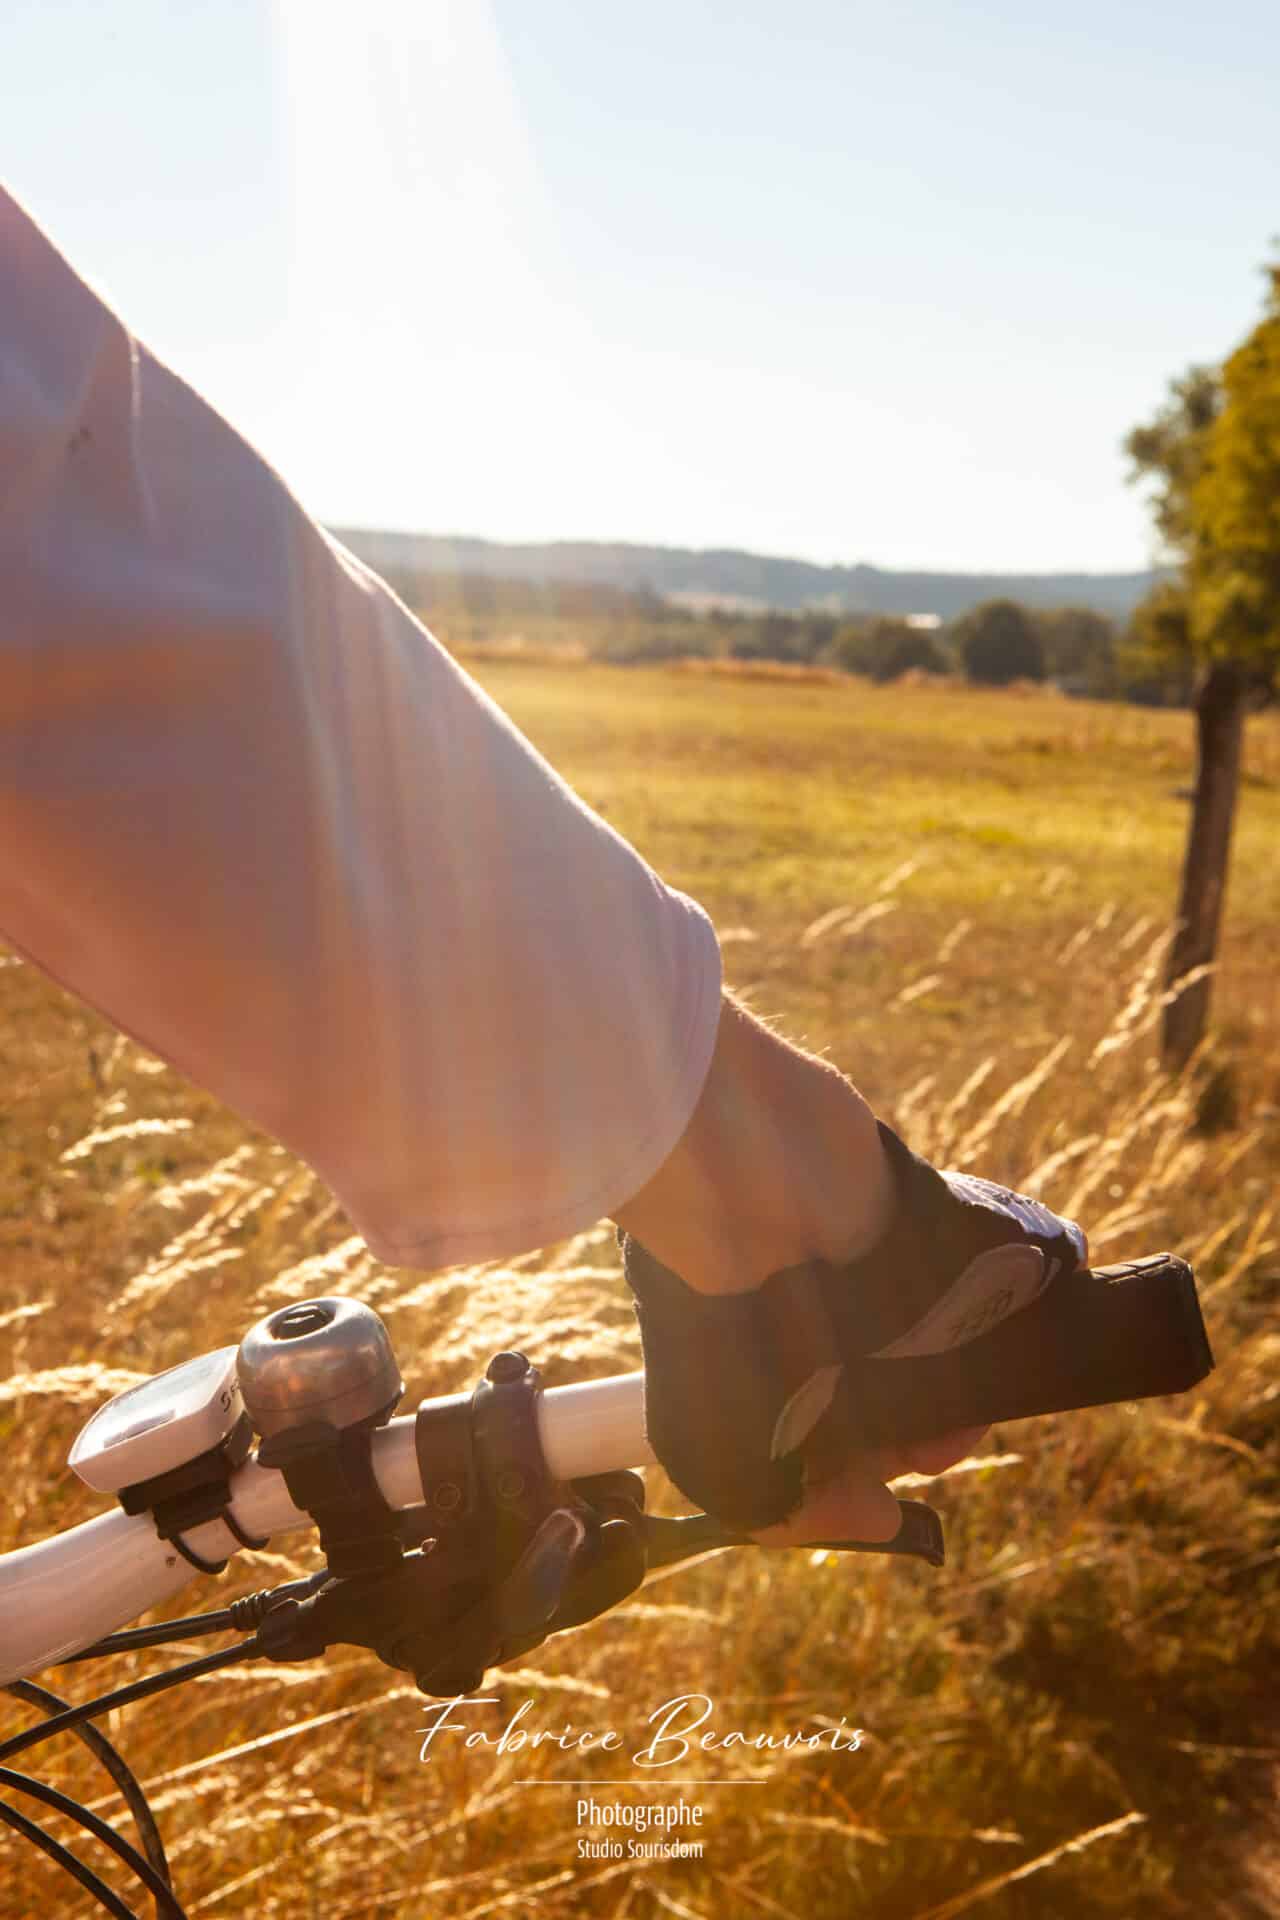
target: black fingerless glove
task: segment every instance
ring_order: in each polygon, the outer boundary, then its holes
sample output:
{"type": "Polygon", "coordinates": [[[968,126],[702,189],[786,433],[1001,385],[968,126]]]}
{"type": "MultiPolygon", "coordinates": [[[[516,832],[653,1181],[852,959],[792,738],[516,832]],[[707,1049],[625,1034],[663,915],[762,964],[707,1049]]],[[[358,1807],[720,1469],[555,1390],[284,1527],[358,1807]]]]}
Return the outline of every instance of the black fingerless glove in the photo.
{"type": "Polygon", "coordinates": [[[695,1292],[630,1236],[621,1235],[625,1275],[636,1300],[645,1358],[646,1428],[654,1452],[682,1491],[730,1527],[751,1532],[782,1520],[798,1506],[805,1488],[800,1444],[824,1421],[844,1451],[932,1437],[954,1428],[1017,1415],[1081,1403],[1059,1365],[1042,1305],[1061,1299],[1085,1260],[1084,1235],[1039,1203],[974,1176],[938,1172],[880,1123],[880,1138],[893,1170],[898,1201],[894,1223],[872,1253],[842,1269],[816,1261],[775,1274],[753,1291],[719,1297],[695,1292]]]}

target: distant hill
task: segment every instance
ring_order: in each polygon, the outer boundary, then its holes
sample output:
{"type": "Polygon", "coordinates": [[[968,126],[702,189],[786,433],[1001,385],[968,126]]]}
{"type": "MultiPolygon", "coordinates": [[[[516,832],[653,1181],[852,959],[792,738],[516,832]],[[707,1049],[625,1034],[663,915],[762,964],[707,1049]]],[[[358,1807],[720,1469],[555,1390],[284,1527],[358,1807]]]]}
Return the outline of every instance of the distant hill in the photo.
{"type": "Polygon", "coordinates": [[[1008,597],[1034,607],[1083,606],[1117,618],[1125,618],[1160,576],[1155,573],[995,573],[897,572],[864,564],[825,567],[799,560],[730,550],[699,550],[592,542],[505,544],[473,538],[336,528],[333,533],[370,567],[398,582],[463,575],[545,582],[574,582],[649,594],[688,605],[793,611],[814,609],[838,613],[933,614],[948,622],[987,598],[1008,597]]]}

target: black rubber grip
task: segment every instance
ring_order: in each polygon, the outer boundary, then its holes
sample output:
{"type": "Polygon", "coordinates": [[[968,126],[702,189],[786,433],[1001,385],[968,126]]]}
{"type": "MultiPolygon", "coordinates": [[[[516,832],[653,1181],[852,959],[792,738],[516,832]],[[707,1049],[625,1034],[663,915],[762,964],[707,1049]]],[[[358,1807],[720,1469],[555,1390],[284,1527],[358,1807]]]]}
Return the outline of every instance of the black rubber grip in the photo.
{"type": "Polygon", "coordinates": [[[1065,1274],[1028,1307],[1009,1316],[988,1333],[939,1354],[846,1360],[847,1410],[858,1441],[869,1446],[924,1439],[957,1428],[1183,1392],[1205,1377],[1214,1365],[1189,1264],[1171,1253],[1162,1253],[1117,1265],[1065,1274]]]}

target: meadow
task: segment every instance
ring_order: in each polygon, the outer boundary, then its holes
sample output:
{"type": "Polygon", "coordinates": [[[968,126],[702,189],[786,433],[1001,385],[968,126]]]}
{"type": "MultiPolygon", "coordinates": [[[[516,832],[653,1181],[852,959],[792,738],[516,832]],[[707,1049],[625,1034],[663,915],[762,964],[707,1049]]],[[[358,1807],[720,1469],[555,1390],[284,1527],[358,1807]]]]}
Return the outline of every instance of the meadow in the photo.
{"type": "MultiPolygon", "coordinates": [[[[763,1733],[846,1724],[863,1730],[857,1750],[692,1754],[680,1773],[753,1783],[685,1789],[706,1807],[701,1860],[577,1859],[574,1793],[553,1778],[605,1770],[550,1749],[504,1756],[439,1742],[419,1761],[425,1705],[408,1681],[351,1648],[297,1667],[244,1664],[116,1716],[109,1729],[149,1788],[191,1913],[315,1920],[478,1920],[488,1915],[919,1920],[1280,1915],[1280,1662],[1277,1171],[1280,1167],[1280,723],[1252,722],[1210,1038],[1181,1078],[1160,1073],[1153,1042],[1193,764],[1188,715],[957,687],[873,687],[843,675],[598,665],[476,652],[470,669],[592,805],[715,916],[730,983],[795,1037],[829,1053],[919,1151],[1030,1190],[1084,1222],[1100,1262],[1170,1246],[1194,1260],[1218,1368],[1192,1395],[1002,1426],[924,1492],[948,1530],[947,1567],[808,1552],[713,1554],[489,1681],[500,1720],[528,1699],[533,1723],[631,1729],[683,1692],[710,1694],[719,1724],[763,1733]]],[[[136,1378],[233,1339],[271,1307],[319,1292],[352,1292],[376,1305],[392,1331],[412,1400],[469,1385],[498,1346],[523,1346],[554,1384],[633,1368],[639,1350],[608,1227],[511,1262],[431,1274],[380,1267],[309,1171],[11,955],[0,962],[0,1424],[5,1472],[0,1548],[32,1541],[102,1509],[63,1465],[74,1431],[100,1400],[136,1378]]],[[[315,1563],[303,1536],[287,1536],[184,1595],[175,1613],[277,1582],[315,1563]]],[[[37,1858],[0,1849],[0,1917],[90,1912],[37,1858]]],[[[60,1743],[51,1777],[115,1817],[121,1806],[78,1747],[60,1743]]],[[[142,1653],[111,1663],[115,1684],[164,1662],[142,1653]]],[[[87,1670],[63,1667],[44,1680],[80,1696],[87,1670]]],[[[678,1506],[656,1471],[650,1503],[678,1506]]]]}

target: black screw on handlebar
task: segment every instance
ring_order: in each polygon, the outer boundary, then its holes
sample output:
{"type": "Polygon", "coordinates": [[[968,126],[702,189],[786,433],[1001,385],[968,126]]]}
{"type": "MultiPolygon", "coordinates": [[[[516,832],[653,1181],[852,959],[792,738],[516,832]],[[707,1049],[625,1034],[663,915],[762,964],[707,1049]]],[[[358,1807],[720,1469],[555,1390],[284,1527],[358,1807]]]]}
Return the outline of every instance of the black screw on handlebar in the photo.
{"type": "Polygon", "coordinates": [[[528,1369],[528,1363],[525,1355],[512,1351],[502,1351],[491,1358],[486,1370],[486,1379],[496,1384],[508,1383],[522,1378],[528,1369]]]}

